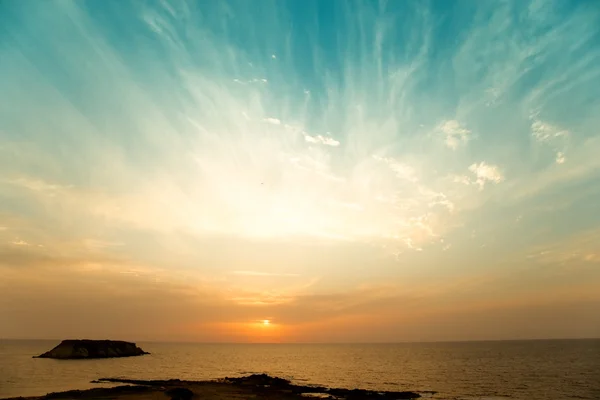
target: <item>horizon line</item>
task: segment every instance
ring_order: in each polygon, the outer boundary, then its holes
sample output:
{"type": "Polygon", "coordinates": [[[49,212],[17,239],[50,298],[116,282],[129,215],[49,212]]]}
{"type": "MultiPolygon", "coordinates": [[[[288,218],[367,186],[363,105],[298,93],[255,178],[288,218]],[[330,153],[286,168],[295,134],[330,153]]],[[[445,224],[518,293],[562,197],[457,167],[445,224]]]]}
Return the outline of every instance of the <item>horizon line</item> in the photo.
{"type": "Polygon", "coordinates": [[[60,339],[46,338],[0,338],[0,342],[3,341],[53,341],[74,340],[111,340],[116,341],[120,340],[138,343],[178,344],[218,345],[384,345],[407,344],[425,344],[448,343],[473,343],[496,342],[515,342],[538,341],[573,341],[600,340],[600,337],[580,337],[548,338],[501,339],[482,339],[460,340],[435,340],[413,341],[379,342],[240,342],[212,341],[179,341],[147,340],[104,339],[75,338],[60,339]]]}

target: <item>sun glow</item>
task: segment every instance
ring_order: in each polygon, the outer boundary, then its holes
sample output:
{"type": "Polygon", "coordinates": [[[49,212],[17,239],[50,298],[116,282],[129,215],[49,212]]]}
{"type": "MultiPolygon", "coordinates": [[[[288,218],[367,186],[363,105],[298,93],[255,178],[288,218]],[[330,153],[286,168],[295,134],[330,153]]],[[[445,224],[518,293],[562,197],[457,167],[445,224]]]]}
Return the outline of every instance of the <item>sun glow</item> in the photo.
{"type": "Polygon", "coordinates": [[[269,324],[271,323],[270,320],[266,319],[262,321],[262,324],[265,326],[271,325],[269,324]]]}

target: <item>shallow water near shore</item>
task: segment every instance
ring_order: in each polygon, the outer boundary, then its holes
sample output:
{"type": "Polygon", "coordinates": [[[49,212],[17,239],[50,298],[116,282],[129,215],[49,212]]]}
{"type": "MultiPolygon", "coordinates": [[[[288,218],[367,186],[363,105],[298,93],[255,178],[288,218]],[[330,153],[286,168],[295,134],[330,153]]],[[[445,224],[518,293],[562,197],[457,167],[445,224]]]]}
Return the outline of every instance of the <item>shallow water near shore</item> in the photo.
{"type": "Polygon", "coordinates": [[[145,379],[170,379],[206,380],[228,376],[232,377],[264,372],[300,383],[334,387],[397,391],[413,390],[433,399],[480,400],[520,399],[527,400],[570,399],[600,400],[600,340],[513,341],[499,342],[425,343],[387,344],[314,344],[197,344],[137,343],[152,354],[148,356],[94,360],[59,360],[30,358],[55,346],[60,341],[2,341],[0,343],[0,398],[41,395],[51,392],[111,385],[91,384],[91,380],[106,377],[145,379]],[[427,391],[437,392],[432,396],[427,391]]]}

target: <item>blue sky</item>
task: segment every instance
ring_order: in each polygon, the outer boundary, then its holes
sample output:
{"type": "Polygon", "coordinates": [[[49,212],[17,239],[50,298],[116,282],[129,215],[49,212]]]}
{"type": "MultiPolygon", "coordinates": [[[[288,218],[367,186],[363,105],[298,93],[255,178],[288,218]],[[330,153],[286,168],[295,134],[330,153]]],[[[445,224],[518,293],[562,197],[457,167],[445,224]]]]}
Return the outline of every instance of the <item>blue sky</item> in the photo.
{"type": "Polygon", "coordinates": [[[600,68],[600,8],[595,1],[187,1],[5,1],[0,2],[0,295],[0,337],[108,335],[147,339],[226,341],[374,341],[599,336],[600,320],[594,311],[600,304],[600,68]],[[163,316],[165,323],[149,332],[155,315],[163,316]],[[95,310],[97,323],[88,322],[84,310],[95,310]],[[74,316],[82,323],[75,327],[64,326],[74,316]],[[258,322],[272,320],[268,328],[258,322]]]}

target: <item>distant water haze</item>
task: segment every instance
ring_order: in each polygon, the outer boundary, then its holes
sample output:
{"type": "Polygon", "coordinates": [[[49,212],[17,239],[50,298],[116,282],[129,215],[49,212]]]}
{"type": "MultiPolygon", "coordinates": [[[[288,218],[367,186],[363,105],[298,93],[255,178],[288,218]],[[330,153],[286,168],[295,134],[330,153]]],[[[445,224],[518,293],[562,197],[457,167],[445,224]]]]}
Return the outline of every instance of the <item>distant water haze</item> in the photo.
{"type": "Polygon", "coordinates": [[[600,382],[597,378],[600,367],[600,340],[561,340],[557,341],[522,341],[443,343],[367,344],[195,344],[137,343],[152,355],[115,359],[89,360],[67,360],[35,359],[30,357],[53,347],[57,341],[0,341],[0,398],[15,396],[42,395],[48,392],[102,386],[89,381],[105,377],[156,379],[174,378],[196,380],[209,379],[263,372],[305,384],[319,384],[331,387],[366,388],[377,390],[392,390],[437,391],[432,399],[481,400],[538,400],[561,399],[597,400],[600,396],[600,382]]]}

